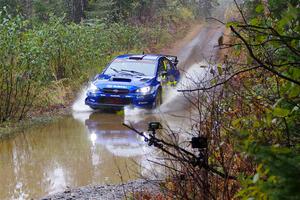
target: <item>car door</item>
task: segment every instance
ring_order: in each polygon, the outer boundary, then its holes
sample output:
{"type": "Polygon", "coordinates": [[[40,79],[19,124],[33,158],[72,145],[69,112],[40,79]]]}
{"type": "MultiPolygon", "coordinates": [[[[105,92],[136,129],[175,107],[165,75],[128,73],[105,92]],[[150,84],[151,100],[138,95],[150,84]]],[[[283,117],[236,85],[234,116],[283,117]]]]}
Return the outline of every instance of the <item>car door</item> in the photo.
{"type": "Polygon", "coordinates": [[[173,64],[169,59],[164,58],[163,62],[164,64],[164,66],[167,72],[167,80],[169,85],[176,85],[179,80],[180,74],[176,67],[173,64]]]}

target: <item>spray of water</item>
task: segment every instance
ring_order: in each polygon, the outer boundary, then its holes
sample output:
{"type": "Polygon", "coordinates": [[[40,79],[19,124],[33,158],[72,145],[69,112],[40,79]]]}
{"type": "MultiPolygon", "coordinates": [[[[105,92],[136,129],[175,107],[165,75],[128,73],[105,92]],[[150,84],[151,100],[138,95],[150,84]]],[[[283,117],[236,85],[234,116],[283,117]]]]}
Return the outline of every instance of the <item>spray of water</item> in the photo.
{"type": "Polygon", "coordinates": [[[73,118],[83,123],[84,123],[86,119],[88,119],[92,112],[92,110],[89,106],[85,105],[85,101],[87,89],[87,87],[83,87],[77,97],[75,101],[72,106],[72,114],[73,118]]]}
{"type": "Polygon", "coordinates": [[[77,98],[73,104],[72,107],[73,112],[91,112],[92,110],[89,106],[85,105],[85,101],[87,89],[87,87],[83,87],[80,92],[77,98]]]}
{"type": "Polygon", "coordinates": [[[178,87],[172,88],[168,88],[165,95],[164,102],[159,109],[162,112],[168,112],[181,111],[185,109],[187,101],[183,93],[177,91],[177,90],[184,89],[190,89],[195,88],[198,86],[194,83],[198,82],[203,81],[209,77],[208,74],[209,72],[208,63],[203,61],[203,62],[196,63],[191,66],[187,71],[182,73],[182,77],[180,81],[177,86],[178,87]]]}

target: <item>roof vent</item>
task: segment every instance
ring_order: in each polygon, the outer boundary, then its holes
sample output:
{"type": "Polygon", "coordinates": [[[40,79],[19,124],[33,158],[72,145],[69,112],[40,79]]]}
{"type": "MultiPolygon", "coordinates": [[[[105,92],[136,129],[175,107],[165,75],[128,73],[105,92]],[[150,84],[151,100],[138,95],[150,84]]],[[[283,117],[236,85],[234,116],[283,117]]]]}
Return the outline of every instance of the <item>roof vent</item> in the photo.
{"type": "Polygon", "coordinates": [[[141,60],[146,56],[144,55],[132,55],[134,56],[130,56],[129,59],[136,60],[141,60]]]}

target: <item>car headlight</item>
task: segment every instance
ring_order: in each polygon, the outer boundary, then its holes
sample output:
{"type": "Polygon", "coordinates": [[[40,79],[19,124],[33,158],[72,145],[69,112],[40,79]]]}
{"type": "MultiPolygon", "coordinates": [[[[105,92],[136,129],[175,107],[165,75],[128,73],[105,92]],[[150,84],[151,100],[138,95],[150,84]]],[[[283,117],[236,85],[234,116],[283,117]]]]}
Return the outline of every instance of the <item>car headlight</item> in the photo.
{"type": "Polygon", "coordinates": [[[98,88],[95,84],[91,83],[88,89],[88,91],[93,92],[95,92],[99,89],[98,88]]]}
{"type": "Polygon", "coordinates": [[[137,90],[138,93],[147,94],[151,92],[152,87],[151,86],[148,86],[140,88],[137,90]]]}

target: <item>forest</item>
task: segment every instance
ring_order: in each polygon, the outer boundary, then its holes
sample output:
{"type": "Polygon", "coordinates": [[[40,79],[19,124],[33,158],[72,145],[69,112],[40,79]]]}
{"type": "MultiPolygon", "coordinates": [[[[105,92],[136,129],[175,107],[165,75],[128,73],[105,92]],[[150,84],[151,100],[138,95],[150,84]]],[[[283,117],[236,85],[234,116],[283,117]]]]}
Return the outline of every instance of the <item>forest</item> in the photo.
{"type": "Polygon", "coordinates": [[[208,83],[199,81],[193,87],[180,90],[189,100],[198,114],[192,121],[191,135],[205,137],[209,148],[203,155],[207,157],[205,161],[195,153],[187,150],[186,145],[178,140],[178,133],[164,131],[165,135],[170,136],[167,140],[153,136],[146,139],[168,157],[168,166],[170,176],[167,180],[165,186],[167,193],[154,195],[154,199],[241,199],[249,200],[256,199],[300,199],[299,187],[300,183],[300,33],[300,4],[298,0],[256,0],[232,1],[233,16],[228,17],[226,21],[212,18],[210,14],[214,7],[218,5],[218,1],[198,0],[108,0],[0,0],[0,124],[21,120],[38,111],[66,103],[80,86],[88,81],[92,75],[100,71],[115,55],[128,52],[146,52],[157,51],[184,34],[197,20],[209,18],[226,27],[224,38],[219,43],[221,63],[212,63],[218,67],[214,76],[208,83]]]}
{"type": "Polygon", "coordinates": [[[73,89],[77,88],[94,74],[102,69],[111,58],[122,52],[140,52],[158,49],[171,42],[174,37],[182,35],[199,15],[201,9],[208,11],[214,7],[212,2],[203,4],[187,1],[137,1],[133,0],[123,1],[102,1],[72,0],[68,1],[60,0],[49,1],[45,0],[0,0],[0,21],[1,25],[0,34],[1,51],[0,72],[1,76],[0,80],[0,122],[23,119],[30,111],[41,112],[46,108],[66,103],[73,93],[73,89]]]}

